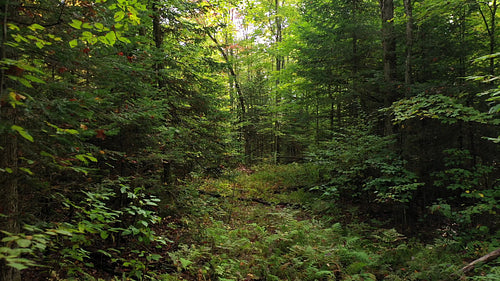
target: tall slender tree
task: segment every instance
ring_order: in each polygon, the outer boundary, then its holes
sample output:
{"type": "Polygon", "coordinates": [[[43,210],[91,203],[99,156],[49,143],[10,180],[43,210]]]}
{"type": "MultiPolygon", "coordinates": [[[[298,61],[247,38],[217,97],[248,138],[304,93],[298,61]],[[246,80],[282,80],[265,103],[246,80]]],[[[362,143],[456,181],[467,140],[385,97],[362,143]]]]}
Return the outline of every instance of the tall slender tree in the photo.
{"type": "MultiPolygon", "coordinates": [[[[382,25],[382,36],[383,58],[383,69],[385,85],[382,86],[384,94],[384,105],[387,107],[391,105],[395,100],[395,94],[394,96],[395,88],[397,55],[396,50],[396,42],[394,26],[394,0],[379,0],[382,25]]],[[[386,116],[385,125],[385,134],[389,135],[393,133],[393,127],[390,118],[386,116]]]]}

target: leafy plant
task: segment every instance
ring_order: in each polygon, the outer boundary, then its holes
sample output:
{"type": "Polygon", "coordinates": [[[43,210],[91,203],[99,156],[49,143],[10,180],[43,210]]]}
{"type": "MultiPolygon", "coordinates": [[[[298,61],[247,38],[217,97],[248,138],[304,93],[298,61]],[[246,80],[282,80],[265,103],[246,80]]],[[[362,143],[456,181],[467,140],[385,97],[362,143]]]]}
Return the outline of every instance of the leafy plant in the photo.
{"type": "Polygon", "coordinates": [[[323,142],[319,145],[310,149],[311,158],[322,168],[322,184],[312,189],[321,191],[327,197],[334,197],[344,199],[357,198],[370,201],[375,200],[379,202],[394,202],[404,204],[408,203],[416,189],[424,184],[418,182],[416,175],[405,169],[405,162],[392,152],[390,148],[393,144],[393,140],[389,137],[383,137],[368,133],[369,129],[362,126],[353,128],[344,134],[335,134],[331,140],[323,142]]]}
{"type": "Polygon", "coordinates": [[[155,254],[151,247],[165,245],[168,240],[155,234],[153,227],[160,222],[160,218],[153,209],[158,206],[159,199],[154,196],[145,194],[143,188],[133,188],[126,184],[126,179],[121,179],[118,188],[110,188],[116,183],[108,182],[91,191],[83,191],[83,200],[77,204],[66,199],[66,206],[74,210],[75,214],[73,221],[63,224],[65,232],[72,234],[66,239],[60,240],[51,250],[59,249],[62,256],[57,266],[66,270],[70,276],[86,275],[86,269],[98,267],[114,267],[108,269],[118,274],[121,268],[129,268],[128,275],[141,279],[147,274],[149,264],[160,259],[161,255],[155,254]],[[150,250],[141,250],[145,247],[150,250]]]}
{"type": "MultiPolygon", "coordinates": [[[[459,224],[464,230],[474,223],[475,217],[492,214],[496,214],[498,210],[497,202],[500,197],[500,186],[498,180],[493,177],[493,168],[490,166],[486,166],[479,162],[472,166],[473,160],[470,151],[455,149],[444,150],[446,169],[440,172],[434,173],[435,185],[439,187],[444,187],[455,195],[441,199],[439,203],[432,206],[431,211],[441,213],[451,220],[459,224]]],[[[491,225],[497,223],[494,219],[485,224],[491,225]]]]}

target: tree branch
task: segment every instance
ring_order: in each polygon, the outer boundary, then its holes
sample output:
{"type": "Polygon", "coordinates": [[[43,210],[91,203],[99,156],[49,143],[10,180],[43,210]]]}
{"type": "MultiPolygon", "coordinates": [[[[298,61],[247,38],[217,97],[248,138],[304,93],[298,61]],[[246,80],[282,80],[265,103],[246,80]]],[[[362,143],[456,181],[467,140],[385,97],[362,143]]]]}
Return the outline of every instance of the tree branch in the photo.
{"type": "Polygon", "coordinates": [[[242,91],[237,78],[236,72],[235,72],[228,55],[219,43],[217,39],[217,38],[208,31],[206,32],[209,37],[214,43],[226,62],[227,67],[230,73],[230,74],[233,78],[237,92],[242,114],[243,119],[246,113],[245,102],[242,91]]]}

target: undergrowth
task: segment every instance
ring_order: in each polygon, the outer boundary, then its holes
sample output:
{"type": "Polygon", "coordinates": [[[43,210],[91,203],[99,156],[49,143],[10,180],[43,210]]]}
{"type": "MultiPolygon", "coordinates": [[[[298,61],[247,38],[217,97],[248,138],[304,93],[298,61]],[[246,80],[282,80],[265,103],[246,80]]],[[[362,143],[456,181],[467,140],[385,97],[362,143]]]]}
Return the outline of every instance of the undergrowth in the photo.
{"type": "Polygon", "coordinates": [[[343,211],[357,213],[355,209],[347,210],[331,201],[322,200],[318,195],[308,190],[315,185],[311,178],[299,176],[310,173],[310,166],[289,165],[285,166],[273,166],[265,165],[239,172],[231,172],[217,179],[199,179],[184,188],[202,190],[197,199],[201,201],[200,214],[189,217],[191,238],[179,244],[176,250],[168,254],[169,262],[174,265],[175,271],[162,276],[163,280],[448,280],[494,280],[499,277],[495,263],[480,267],[469,278],[460,273],[466,255],[475,256],[471,249],[444,235],[431,241],[422,242],[402,235],[392,228],[383,228],[364,223],[354,213],[348,221],[343,211]],[[491,279],[480,279],[487,276],[491,279]]]}
{"type": "MultiPolygon", "coordinates": [[[[100,229],[79,232],[75,229],[72,238],[80,237],[87,242],[107,238],[106,234],[114,235],[119,233],[126,238],[148,243],[130,251],[124,248],[117,253],[101,250],[108,259],[121,268],[122,275],[105,280],[162,280],[166,281],[189,280],[203,281],[254,280],[395,280],[499,280],[498,261],[479,266],[467,277],[459,270],[468,262],[498,248],[498,239],[480,241],[459,239],[452,229],[442,229],[440,235],[430,241],[421,241],[401,234],[393,228],[381,226],[387,224],[372,222],[360,213],[357,208],[343,205],[338,201],[323,197],[312,191],[319,176],[313,173],[313,165],[278,166],[268,165],[228,172],[218,178],[195,178],[180,185],[163,188],[158,199],[144,195],[140,189],[132,190],[123,184],[120,191],[128,196],[129,201],[138,200],[140,206],[145,204],[152,207],[118,210],[116,214],[132,214],[135,224],[147,222],[133,228],[109,228],[105,219],[98,220],[100,229]],[[158,237],[163,237],[162,248],[147,246],[158,237]]],[[[94,196],[83,213],[91,217],[109,212],[106,206],[113,201],[94,196]]],[[[64,260],[73,262],[65,267],[80,269],[81,262],[89,259],[78,257],[64,260]]],[[[75,280],[102,280],[88,273],[93,271],[86,270],[85,279],[70,279],[75,280]]],[[[23,237],[14,238],[21,247],[27,238],[23,237]]],[[[52,280],[70,280],[57,275],[52,280]]],[[[76,252],[81,248],[65,249],[76,252]]],[[[110,198],[116,194],[108,191],[110,198]]],[[[130,218],[125,216],[119,222],[130,218]]],[[[85,217],[83,221],[91,221],[85,217]]]]}

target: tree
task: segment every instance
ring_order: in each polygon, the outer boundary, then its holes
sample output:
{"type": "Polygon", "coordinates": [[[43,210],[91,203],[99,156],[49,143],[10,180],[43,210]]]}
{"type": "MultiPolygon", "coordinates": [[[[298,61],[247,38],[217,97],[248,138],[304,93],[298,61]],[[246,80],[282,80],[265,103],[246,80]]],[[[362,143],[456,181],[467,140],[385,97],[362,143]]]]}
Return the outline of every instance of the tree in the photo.
{"type": "MultiPolygon", "coordinates": [[[[8,238],[3,242],[13,247],[17,246],[11,238],[26,236],[19,227],[26,223],[42,223],[58,233],[77,233],[86,243],[71,241],[64,238],[54,241],[44,254],[58,256],[60,263],[55,265],[49,260],[40,261],[49,268],[56,266],[71,272],[86,272],[75,260],[89,258],[87,253],[98,244],[104,248],[109,245],[109,226],[88,218],[89,208],[102,213],[101,204],[110,210],[105,216],[109,219],[118,213],[111,211],[125,207],[122,199],[111,203],[103,199],[127,193],[130,187],[135,191],[147,188],[149,194],[163,188],[162,179],[173,183],[195,169],[200,170],[216,161],[222,163],[225,159],[222,150],[226,142],[224,120],[228,115],[219,109],[226,107],[221,80],[218,76],[221,67],[212,59],[213,51],[206,47],[207,39],[202,29],[193,19],[197,14],[207,12],[196,3],[176,3],[172,6],[161,5],[149,6],[143,1],[122,2],[62,2],[53,10],[53,1],[42,1],[25,6],[23,2],[3,13],[4,25],[2,69],[1,116],[0,124],[2,153],[0,171],[1,187],[7,196],[2,196],[2,215],[0,228],[8,238]],[[162,160],[174,162],[170,170],[162,169],[162,160]],[[84,205],[80,205],[84,196],[94,196],[84,205]],[[91,223],[82,231],[80,219],[91,223]],[[72,253],[71,244],[80,250],[72,253]],[[60,230],[61,222],[65,222],[65,230],[60,230]],[[20,220],[19,213],[29,214],[20,220]],[[19,198],[20,191],[26,196],[19,198]]],[[[19,273],[11,268],[21,269],[34,264],[26,260],[13,263],[15,257],[5,256],[6,247],[1,247],[0,257],[5,280],[18,279],[19,273]]],[[[151,230],[141,229],[140,234],[139,242],[149,242],[151,230]]],[[[45,231],[28,228],[44,239],[48,242],[45,231]]],[[[138,228],[134,221],[124,219],[122,223],[133,227],[138,228]]],[[[28,244],[20,242],[21,248],[34,254],[37,249],[22,248],[28,244]]],[[[110,219],[105,224],[117,223],[110,219]]]]}
{"type": "MultiPolygon", "coordinates": [[[[397,60],[395,35],[394,26],[394,4],[393,0],[379,0],[380,6],[382,25],[382,36],[383,58],[383,67],[385,86],[383,86],[384,90],[384,104],[387,108],[395,101],[396,97],[394,96],[396,79],[396,66],[397,60]]],[[[385,118],[385,134],[389,135],[393,133],[392,125],[389,118],[385,118]]]]}
{"type": "MultiPolygon", "coordinates": [[[[500,4],[496,0],[489,2],[477,2],[478,8],[479,11],[488,35],[489,43],[489,54],[491,55],[496,53],[496,27],[497,11],[500,4]],[[485,14],[483,6],[487,9],[488,14],[485,14]]],[[[495,76],[495,58],[491,57],[489,61],[489,75],[495,76]]]]}
{"type": "Polygon", "coordinates": [[[407,20],[406,27],[406,49],[405,72],[405,78],[406,96],[410,95],[411,90],[412,76],[412,59],[413,33],[413,8],[411,0],[404,0],[404,5],[406,20],[407,20]]]}

